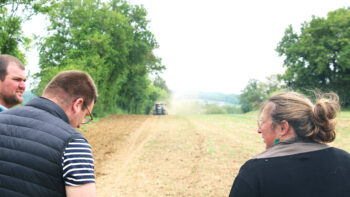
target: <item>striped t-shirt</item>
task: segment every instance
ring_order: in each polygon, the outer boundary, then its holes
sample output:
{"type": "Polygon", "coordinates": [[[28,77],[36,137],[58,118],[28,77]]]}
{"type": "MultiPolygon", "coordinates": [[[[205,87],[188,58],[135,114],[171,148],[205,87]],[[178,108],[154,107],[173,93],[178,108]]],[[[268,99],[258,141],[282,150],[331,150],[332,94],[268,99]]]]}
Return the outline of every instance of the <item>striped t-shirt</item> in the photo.
{"type": "Polygon", "coordinates": [[[63,169],[63,178],[67,186],[76,186],[85,184],[90,183],[95,183],[94,170],[94,162],[92,154],[91,148],[87,141],[83,139],[74,139],[70,142],[69,142],[64,152],[62,165],[63,169]]]}

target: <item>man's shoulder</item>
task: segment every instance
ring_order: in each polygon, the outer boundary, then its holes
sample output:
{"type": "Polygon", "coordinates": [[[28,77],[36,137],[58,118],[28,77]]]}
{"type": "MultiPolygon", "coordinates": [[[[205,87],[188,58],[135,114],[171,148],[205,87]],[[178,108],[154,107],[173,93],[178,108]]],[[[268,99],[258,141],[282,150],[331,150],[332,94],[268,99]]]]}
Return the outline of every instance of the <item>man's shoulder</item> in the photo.
{"type": "Polygon", "coordinates": [[[0,104],[0,112],[7,110],[8,109],[0,104]]]}
{"type": "Polygon", "coordinates": [[[25,105],[26,106],[21,106],[13,108],[4,112],[0,112],[0,122],[10,125],[14,125],[31,128],[37,130],[44,132],[51,133],[56,136],[60,136],[64,138],[66,137],[71,138],[70,136],[82,137],[83,136],[66,121],[59,116],[49,112],[44,109],[34,107],[25,105]]]}

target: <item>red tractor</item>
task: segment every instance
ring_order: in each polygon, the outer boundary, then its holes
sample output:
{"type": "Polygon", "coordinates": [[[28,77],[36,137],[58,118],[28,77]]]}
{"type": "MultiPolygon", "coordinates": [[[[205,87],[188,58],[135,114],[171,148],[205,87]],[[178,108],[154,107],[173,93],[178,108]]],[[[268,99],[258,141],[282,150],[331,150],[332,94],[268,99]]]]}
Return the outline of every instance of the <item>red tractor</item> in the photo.
{"type": "Polygon", "coordinates": [[[165,104],[160,102],[157,103],[156,102],[154,106],[153,113],[151,114],[156,115],[168,115],[168,113],[165,107],[165,104]]]}

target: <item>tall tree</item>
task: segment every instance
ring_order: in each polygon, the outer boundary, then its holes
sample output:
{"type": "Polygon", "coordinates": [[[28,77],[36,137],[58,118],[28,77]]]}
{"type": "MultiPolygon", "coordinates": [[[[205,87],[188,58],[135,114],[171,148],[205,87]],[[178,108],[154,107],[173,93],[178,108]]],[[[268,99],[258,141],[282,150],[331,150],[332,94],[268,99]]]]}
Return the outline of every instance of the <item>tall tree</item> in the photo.
{"type": "Polygon", "coordinates": [[[273,75],[266,77],[266,82],[262,82],[258,80],[254,79],[249,80],[247,85],[239,96],[239,100],[241,105],[241,109],[244,113],[258,109],[265,100],[273,94],[280,91],[285,88],[282,84],[277,75],[273,75]]]}
{"type": "Polygon", "coordinates": [[[23,50],[27,48],[30,43],[30,39],[24,36],[21,26],[24,21],[29,20],[32,15],[38,12],[40,7],[44,4],[44,1],[30,0],[2,0],[0,3],[0,54],[9,54],[15,56],[25,63],[25,53],[23,50]],[[22,45],[22,51],[21,49],[22,45]]]}
{"type": "Polygon", "coordinates": [[[40,57],[39,63],[41,70],[36,76],[42,80],[35,92],[40,93],[51,78],[58,72],[63,70],[74,69],[84,70],[90,74],[96,83],[99,93],[99,100],[94,111],[95,114],[99,115],[116,112],[117,109],[121,109],[131,113],[144,113],[149,93],[148,89],[150,82],[147,76],[153,72],[159,72],[166,68],[160,64],[160,59],[153,55],[152,50],[157,47],[157,43],[153,35],[147,28],[146,11],[143,7],[130,5],[124,0],[98,1],[100,0],[64,0],[59,2],[53,2],[51,5],[52,9],[48,11],[51,24],[48,29],[50,34],[41,40],[40,57]]]}
{"type": "Polygon", "coordinates": [[[169,93],[170,93],[170,91],[167,85],[165,80],[161,77],[158,75],[154,78],[153,83],[154,86],[164,90],[169,93]]]}
{"type": "Polygon", "coordinates": [[[294,89],[308,94],[310,90],[319,89],[323,91],[334,91],[338,93],[344,106],[350,106],[350,91],[349,93],[350,81],[350,8],[342,8],[328,13],[327,18],[317,17],[313,16],[311,21],[303,23],[299,34],[293,31],[292,25],[286,29],[284,36],[278,45],[276,50],[280,56],[285,56],[284,65],[287,71],[282,75],[282,79],[286,82],[286,85],[294,89]]]}
{"type": "Polygon", "coordinates": [[[258,109],[258,108],[265,98],[266,95],[264,94],[263,89],[261,86],[261,84],[258,80],[254,79],[250,79],[247,85],[242,92],[239,97],[242,112],[246,113],[247,112],[258,109]]]}

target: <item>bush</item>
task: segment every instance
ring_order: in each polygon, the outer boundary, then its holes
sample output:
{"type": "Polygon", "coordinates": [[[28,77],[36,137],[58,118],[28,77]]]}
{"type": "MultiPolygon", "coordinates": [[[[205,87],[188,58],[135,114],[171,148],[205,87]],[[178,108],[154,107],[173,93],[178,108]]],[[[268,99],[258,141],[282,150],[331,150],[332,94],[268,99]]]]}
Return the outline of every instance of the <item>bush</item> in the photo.
{"type": "Polygon", "coordinates": [[[242,113],[241,110],[241,108],[237,106],[225,105],[227,106],[220,106],[213,104],[208,104],[204,106],[204,113],[207,114],[233,114],[242,113]]]}
{"type": "Polygon", "coordinates": [[[229,114],[238,114],[242,113],[242,111],[240,107],[238,106],[233,106],[229,105],[227,106],[223,106],[223,109],[229,114]]]}
{"type": "Polygon", "coordinates": [[[223,114],[227,113],[226,110],[221,107],[214,104],[209,104],[205,105],[205,112],[203,113],[208,114],[223,114]]]}

